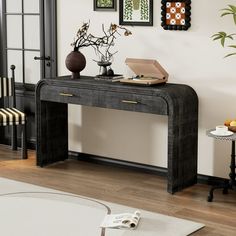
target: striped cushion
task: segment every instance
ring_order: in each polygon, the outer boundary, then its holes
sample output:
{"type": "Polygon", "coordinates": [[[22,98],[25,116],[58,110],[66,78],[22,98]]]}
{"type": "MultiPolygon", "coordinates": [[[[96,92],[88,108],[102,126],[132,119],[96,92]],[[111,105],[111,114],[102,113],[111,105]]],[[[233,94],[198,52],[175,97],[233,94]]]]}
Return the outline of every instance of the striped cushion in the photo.
{"type": "Polygon", "coordinates": [[[12,87],[13,83],[13,78],[10,78],[0,77],[0,98],[8,96],[13,96],[13,91],[12,93],[13,85],[12,87]]]}
{"type": "Polygon", "coordinates": [[[24,113],[15,108],[0,108],[0,126],[14,125],[25,124],[25,121],[26,117],[24,113]]]}

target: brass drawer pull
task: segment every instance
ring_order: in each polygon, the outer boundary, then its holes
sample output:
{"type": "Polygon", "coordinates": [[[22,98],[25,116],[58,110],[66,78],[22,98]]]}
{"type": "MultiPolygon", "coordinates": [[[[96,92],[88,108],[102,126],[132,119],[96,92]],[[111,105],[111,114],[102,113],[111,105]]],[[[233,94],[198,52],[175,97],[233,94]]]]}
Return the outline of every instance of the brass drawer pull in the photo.
{"type": "Polygon", "coordinates": [[[122,103],[137,104],[139,103],[137,101],[127,100],[122,100],[122,103]]]}
{"type": "Polygon", "coordinates": [[[59,93],[60,96],[73,97],[74,95],[73,94],[65,93],[59,93]]]}

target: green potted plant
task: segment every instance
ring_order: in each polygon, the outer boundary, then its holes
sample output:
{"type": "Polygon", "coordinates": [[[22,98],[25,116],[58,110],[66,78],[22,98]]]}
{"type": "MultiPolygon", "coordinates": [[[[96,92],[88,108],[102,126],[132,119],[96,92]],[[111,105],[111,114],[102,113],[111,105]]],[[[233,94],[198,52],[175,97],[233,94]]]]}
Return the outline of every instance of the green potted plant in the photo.
{"type": "MultiPolygon", "coordinates": [[[[222,46],[224,47],[225,45],[226,40],[231,39],[229,40],[234,40],[234,35],[235,37],[236,33],[233,33],[229,34],[223,31],[217,33],[213,35],[212,36],[213,40],[219,40],[222,46]]],[[[234,23],[236,26],[236,6],[232,5],[228,5],[228,7],[220,10],[222,11],[221,17],[228,16],[226,15],[231,15],[233,18],[234,23]]],[[[236,52],[234,52],[227,54],[225,57],[235,56],[236,54],[236,52]]],[[[226,45],[231,48],[236,49],[236,44],[228,44],[230,45],[226,45]]]]}

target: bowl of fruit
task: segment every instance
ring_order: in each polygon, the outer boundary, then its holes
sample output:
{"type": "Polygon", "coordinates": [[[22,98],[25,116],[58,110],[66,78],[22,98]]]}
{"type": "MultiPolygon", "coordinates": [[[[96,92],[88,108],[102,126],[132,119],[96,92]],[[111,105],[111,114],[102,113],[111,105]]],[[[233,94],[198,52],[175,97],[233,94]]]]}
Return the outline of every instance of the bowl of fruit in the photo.
{"type": "Polygon", "coordinates": [[[224,125],[228,127],[228,131],[229,130],[233,132],[236,132],[236,119],[234,120],[226,120],[224,123],[224,125]]]}

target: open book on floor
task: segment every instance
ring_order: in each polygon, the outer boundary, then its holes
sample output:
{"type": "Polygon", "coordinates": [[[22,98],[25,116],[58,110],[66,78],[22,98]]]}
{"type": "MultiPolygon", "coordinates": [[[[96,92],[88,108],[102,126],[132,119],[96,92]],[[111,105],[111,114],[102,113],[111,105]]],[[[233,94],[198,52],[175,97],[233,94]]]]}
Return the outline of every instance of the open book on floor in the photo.
{"type": "Polygon", "coordinates": [[[133,229],[137,228],[140,218],[141,213],[138,210],[133,213],[129,213],[115,214],[106,215],[103,221],[100,226],[104,228],[108,228],[133,229]]]}

